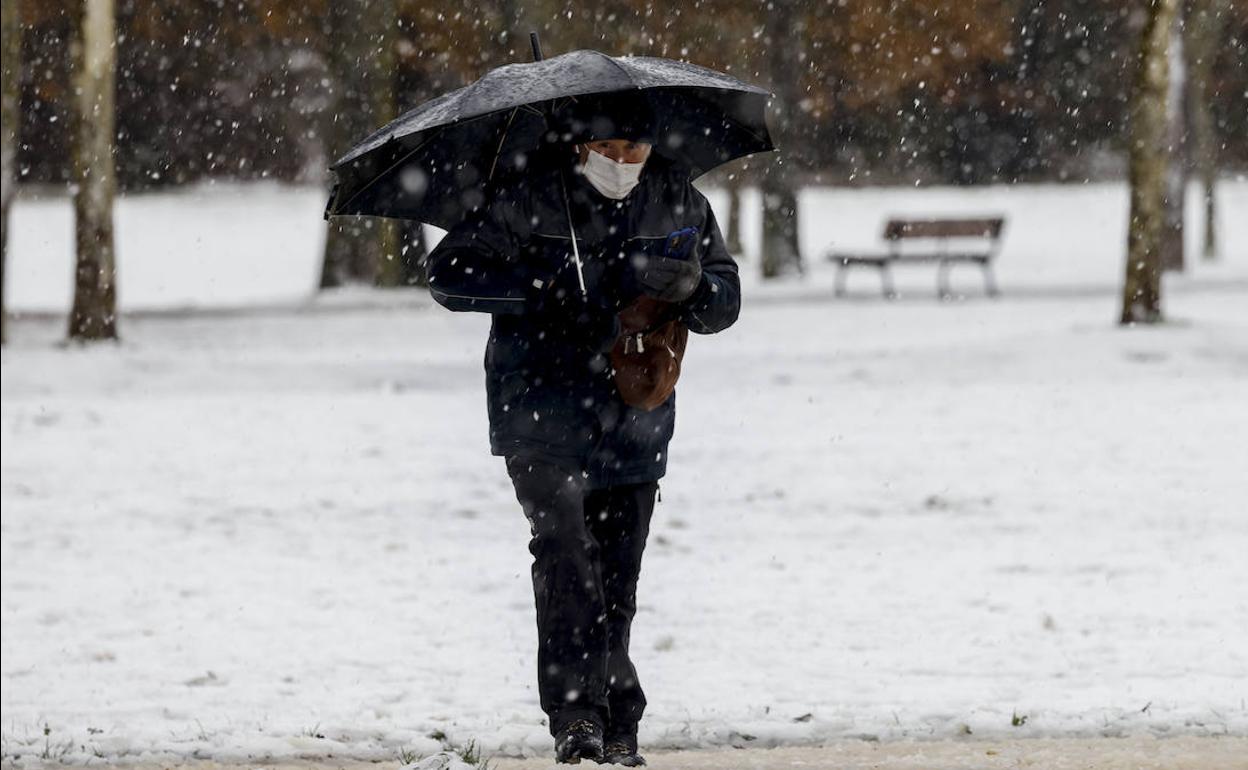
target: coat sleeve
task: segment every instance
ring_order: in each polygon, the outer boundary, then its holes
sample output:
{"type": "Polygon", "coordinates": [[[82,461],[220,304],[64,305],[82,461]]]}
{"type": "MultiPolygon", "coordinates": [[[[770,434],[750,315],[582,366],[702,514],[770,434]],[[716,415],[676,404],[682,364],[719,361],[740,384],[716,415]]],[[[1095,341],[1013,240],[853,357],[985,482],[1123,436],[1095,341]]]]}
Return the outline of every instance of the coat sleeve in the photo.
{"type": "Polygon", "coordinates": [[[545,285],[546,277],[533,274],[524,258],[523,249],[528,239],[528,220],[524,196],[515,191],[500,191],[491,202],[451,229],[426,259],[431,294],[437,302],[451,310],[511,314],[523,313],[528,309],[537,289],[545,285]]]}
{"type": "Polygon", "coordinates": [[[709,203],[701,193],[692,188],[694,205],[701,208],[704,212],[699,249],[702,271],[702,277],[692,296],[681,304],[681,317],[686,326],[695,333],[704,334],[716,333],[730,327],[738,318],[741,299],[741,290],[737,264],[728,252],[721,232],[709,203]]]}

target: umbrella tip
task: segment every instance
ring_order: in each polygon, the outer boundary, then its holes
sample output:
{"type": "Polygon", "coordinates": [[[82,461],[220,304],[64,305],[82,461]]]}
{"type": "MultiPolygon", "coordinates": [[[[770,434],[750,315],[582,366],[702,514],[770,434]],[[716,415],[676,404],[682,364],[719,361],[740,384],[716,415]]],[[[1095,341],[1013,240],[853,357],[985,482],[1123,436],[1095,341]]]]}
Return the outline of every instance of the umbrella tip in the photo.
{"type": "Polygon", "coordinates": [[[530,39],[534,61],[542,61],[543,57],[537,31],[530,31],[530,39]]]}

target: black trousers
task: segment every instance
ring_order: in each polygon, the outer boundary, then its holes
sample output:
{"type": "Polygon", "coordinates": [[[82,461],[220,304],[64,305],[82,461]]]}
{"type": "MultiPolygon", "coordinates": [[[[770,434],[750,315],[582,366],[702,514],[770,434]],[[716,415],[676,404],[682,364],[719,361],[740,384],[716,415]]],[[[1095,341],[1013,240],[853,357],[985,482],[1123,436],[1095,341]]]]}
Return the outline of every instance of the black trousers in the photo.
{"type": "Polygon", "coordinates": [[[547,713],[552,735],[575,719],[588,719],[602,726],[608,737],[633,734],[647,704],[628,650],[631,624],[636,610],[636,587],[657,489],[657,482],[588,490],[580,472],[529,457],[508,456],[506,462],[518,499],[531,526],[532,577],[536,602],[538,634],[538,682],[541,708],[547,713]]]}

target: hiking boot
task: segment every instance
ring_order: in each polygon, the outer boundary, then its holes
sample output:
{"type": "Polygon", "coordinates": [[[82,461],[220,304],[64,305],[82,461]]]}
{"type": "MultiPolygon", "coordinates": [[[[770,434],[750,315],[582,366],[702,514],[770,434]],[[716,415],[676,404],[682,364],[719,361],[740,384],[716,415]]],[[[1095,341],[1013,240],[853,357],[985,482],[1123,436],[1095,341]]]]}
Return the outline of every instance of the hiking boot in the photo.
{"type": "Polygon", "coordinates": [[[576,719],[559,731],[556,737],[556,763],[578,764],[581,759],[591,759],[598,762],[603,762],[603,740],[602,729],[594,722],[584,719],[576,719]]]}
{"type": "Polygon", "coordinates": [[[621,735],[617,734],[612,735],[607,738],[604,746],[602,763],[634,767],[644,766],[646,763],[644,759],[638,752],[637,738],[635,733],[621,735]]]}

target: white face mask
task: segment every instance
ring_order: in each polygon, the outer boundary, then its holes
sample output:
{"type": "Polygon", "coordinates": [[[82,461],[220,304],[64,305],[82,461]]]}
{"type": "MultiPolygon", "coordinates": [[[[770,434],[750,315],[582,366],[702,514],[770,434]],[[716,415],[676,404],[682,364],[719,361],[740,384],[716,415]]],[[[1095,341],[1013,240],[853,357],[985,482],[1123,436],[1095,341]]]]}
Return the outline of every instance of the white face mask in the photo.
{"type": "Polygon", "coordinates": [[[580,168],[589,182],[604,196],[617,200],[625,198],[637,185],[645,162],[631,163],[620,163],[592,149],[588,149],[586,161],[580,168]]]}

